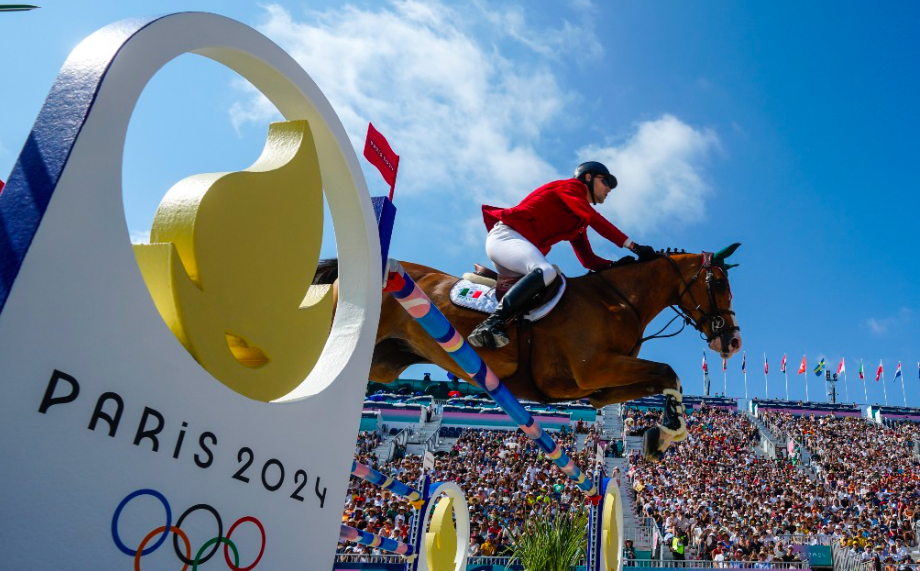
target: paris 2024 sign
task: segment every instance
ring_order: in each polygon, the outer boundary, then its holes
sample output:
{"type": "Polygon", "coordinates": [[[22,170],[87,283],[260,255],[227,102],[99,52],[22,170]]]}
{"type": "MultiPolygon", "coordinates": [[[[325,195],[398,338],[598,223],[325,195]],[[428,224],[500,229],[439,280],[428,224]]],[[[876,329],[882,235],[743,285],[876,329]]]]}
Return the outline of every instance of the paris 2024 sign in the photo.
{"type": "Polygon", "coordinates": [[[187,13],[115,23],[86,38],[72,53],[60,73],[0,197],[0,483],[3,569],[331,569],[380,305],[380,247],[370,201],[354,150],[331,106],[302,68],[274,43],[247,26],[213,14],[187,13]],[[131,246],[123,212],[121,172],[126,129],[138,98],[149,79],[169,61],[188,52],[211,58],[244,76],[273,102],[287,121],[268,127],[264,154],[250,167],[237,173],[200,174],[178,182],[166,193],[155,218],[149,245],[131,246]],[[341,283],[331,329],[332,297],[328,289],[310,287],[322,233],[324,198],[331,211],[340,263],[341,283]]]}

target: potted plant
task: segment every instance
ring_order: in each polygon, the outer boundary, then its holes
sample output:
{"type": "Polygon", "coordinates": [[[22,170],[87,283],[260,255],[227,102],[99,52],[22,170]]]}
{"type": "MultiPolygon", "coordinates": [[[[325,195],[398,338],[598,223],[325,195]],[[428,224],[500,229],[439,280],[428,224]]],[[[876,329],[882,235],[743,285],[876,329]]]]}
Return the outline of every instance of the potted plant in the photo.
{"type": "Polygon", "coordinates": [[[572,571],[585,555],[586,547],[588,515],[584,508],[560,511],[553,515],[546,513],[526,519],[521,527],[511,532],[512,540],[512,560],[520,563],[526,571],[572,571]]]}

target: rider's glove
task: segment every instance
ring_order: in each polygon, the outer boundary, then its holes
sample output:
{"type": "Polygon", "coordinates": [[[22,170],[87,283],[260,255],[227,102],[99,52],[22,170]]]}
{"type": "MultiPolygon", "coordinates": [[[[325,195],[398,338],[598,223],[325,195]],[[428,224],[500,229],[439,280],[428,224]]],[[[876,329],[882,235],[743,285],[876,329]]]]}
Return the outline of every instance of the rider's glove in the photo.
{"type": "Polygon", "coordinates": [[[647,245],[634,244],[632,250],[637,256],[640,261],[644,261],[657,257],[657,253],[653,248],[647,245]]]}

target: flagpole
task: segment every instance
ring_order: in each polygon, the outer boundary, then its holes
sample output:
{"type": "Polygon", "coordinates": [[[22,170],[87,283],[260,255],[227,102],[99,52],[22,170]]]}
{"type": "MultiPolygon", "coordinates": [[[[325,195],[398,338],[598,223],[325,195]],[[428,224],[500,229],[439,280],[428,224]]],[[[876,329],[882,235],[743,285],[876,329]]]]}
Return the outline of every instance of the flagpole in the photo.
{"type": "Polygon", "coordinates": [[[809,392],[808,387],[808,379],[809,373],[808,375],[807,367],[806,369],[803,373],[805,376],[805,380],[804,378],[805,383],[806,393],[806,402],[810,402],[809,392]]]}
{"type": "Polygon", "coordinates": [[[727,371],[725,359],[723,357],[723,380],[724,384],[723,393],[723,398],[727,398],[727,371]]]}
{"type": "MultiPolygon", "coordinates": [[[[706,391],[706,367],[707,369],[706,362],[706,352],[704,349],[703,354],[703,392],[705,395],[706,391]]],[[[710,395],[706,395],[707,397],[710,395]]]]}
{"type": "Polygon", "coordinates": [[[764,352],[764,371],[765,383],[766,399],[769,399],[769,393],[768,372],[768,367],[765,354],[764,352]]]}
{"type": "Polygon", "coordinates": [[[848,394],[848,385],[846,373],[846,369],[844,367],[843,375],[844,373],[845,383],[846,399],[848,403],[850,400],[848,394]]]}
{"type": "Polygon", "coordinates": [[[861,359],[861,364],[860,371],[862,372],[861,379],[864,386],[864,392],[865,404],[867,405],[869,404],[869,400],[867,394],[867,388],[865,379],[865,375],[863,367],[863,359],[861,359]]]}
{"type": "Polygon", "coordinates": [[[789,401],[788,380],[788,375],[787,371],[784,370],[785,383],[786,397],[786,401],[789,401]]]}
{"type": "Polygon", "coordinates": [[[749,402],[748,390],[747,381],[747,377],[746,370],[743,374],[744,378],[745,390],[745,400],[749,402]]]}
{"type": "MultiPolygon", "coordinates": [[[[906,392],[906,391],[903,372],[902,371],[900,377],[901,375],[902,388],[904,404],[905,408],[907,407],[906,392]]],[[[900,365],[900,361],[899,364],[898,371],[900,372],[901,370],[900,365]]]]}
{"type": "Polygon", "coordinates": [[[883,385],[884,394],[885,402],[885,406],[888,406],[887,391],[887,389],[885,381],[884,371],[883,369],[881,376],[881,381],[883,385]]]}
{"type": "MultiPolygon", "coordinates": [[[[846,369],[844,368],[843,374],[845,379],[845,388],[847,392],[847,401],[849,402],[850,400],[848,396],[848,385],[846,369]]],[[[855,405],[855,401],[853,401],[854,403],[855,405]]]]}

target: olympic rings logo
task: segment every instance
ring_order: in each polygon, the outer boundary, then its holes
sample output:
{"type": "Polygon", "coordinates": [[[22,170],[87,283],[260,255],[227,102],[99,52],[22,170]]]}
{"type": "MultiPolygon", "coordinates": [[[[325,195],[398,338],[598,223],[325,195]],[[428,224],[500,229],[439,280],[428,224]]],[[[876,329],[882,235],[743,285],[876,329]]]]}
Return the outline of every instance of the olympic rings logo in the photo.
{"type": "Polygon", "coordinates": [[[134,558],[134,571],[140,571],[141,558],[157,550],[166,540],[171,531],[173,535],[173,547],[176,554],[183,564],[182,571],[186,571],[190,565],[196,571],[199,565],[206,563],[218,552],[220,544],[224,544],[224,560],[231,571],[251,571],[259,562],[264,554],[266,543],[265,529],[260,521],[252,516],[246,516],[239,519],[231,525],[226,535],[223,534],[223,522],[219,513],[214,507],[203,503],[194,505],[184,511],[173,525],[172,520],[172,511],[169,503],[164,495],[154,489],[140,489],[131,493],[121,500],[113,515],[111,529],[113,540],[120,551],[134,558]],[[136,549],[132,549],[124,544],[117,529],[121,514],[130,501],[140,496],[151,496],[160,502],[164,508],[166,517],[165,525],[156,528],[147,534],[136,549]],[[181,528],[185,518],[196,511],[206,511],[214,517],[218,531],[217,536],[205,542],[193,557],[189,538],[181,528]],[[239,553],[231,538],[235,530],[244,523],[251,523],[257,527],[261,535],[261,545],[257,558],[248,566],[240,568],[239,553]],[[179,538],[184,543],[184,554],[180,549],[179,538]],[[234,562],[229,558],[232,549],[234,562]]]}

